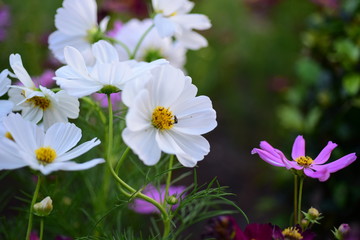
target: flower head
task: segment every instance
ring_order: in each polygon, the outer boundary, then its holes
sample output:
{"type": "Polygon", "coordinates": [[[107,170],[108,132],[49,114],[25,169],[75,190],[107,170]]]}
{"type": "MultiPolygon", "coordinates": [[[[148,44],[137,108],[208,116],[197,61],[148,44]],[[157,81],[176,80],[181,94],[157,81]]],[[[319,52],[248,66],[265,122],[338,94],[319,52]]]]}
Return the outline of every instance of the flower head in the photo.
{"type": "Polygon", "coordinates": [[[49,36],[49,47],[57,59],[62,62],[65,63],[64,52],[64,46],[72,46],[79,50],[89,64],[92,63],[93,59],[91,52],[91,44],[101,39],[105,31],[109,18],[104,18],[100,24],[97,23],[97,5],[95,0],[64,0],[62,8],[59,8],[55,16],[55,26],[58,29],[49,36]]]}
{"type": "Polygon", "coordinates": [[[33,169],[41,172],[42,174],[47,175],[54,171],[61,170],[74,171],[87,169],[105,161],[102,159],[94,159],[90,161],[82,163],[77,163],[70,160],[80,156],[94,147],[100,144],[100,141],[95,138],[76,147],[75,146],[80,140],[82,135],[80,129],[71,123],[57,123],[51,126],[46,132],[34,123],[25,120],[18,114],[11,114],[3,119],[4,128],[12,135],[13,141],[6,138],[0,138],[0,166],[0,170],[5,169],[14,169],[28,166],[33,169]]]}
{"type": "Polygon", "coordinates": [[[189,14],[195,4],[187,0],[175,0],[171,1],[165,0],[152,0],[152,5],[155,12],[154,22],[155,26],[159,33],[161,37],[170,37],[174,36],[184,47],[195,50],[207,46],[207,41],[203,36],[192,30],[205,30],[210,28],[211,26],[210,20],[203,14],[189,14]]]}
{"type": "Polygon", "coordinates": [[[288,169],[292,169],[301,170],[307,176],[313,178],[317,178],[321,181],[326,181],[330,176],[330,174],[342,169],[354,162],[357,158],[355,153],[351,153],[337,160],[327,164],[325,164],[329,159],[332,151],[336,148],[337,144],[329,141],[327,145],[319,154],[315,159],[313,159],[305,154],[305,141],[303,137],[299,135],[295,140],[292,150],[292,160],[288,160],[285,156],[279,149],[273,148],[270,144],[263,140],[260,144],[260,149],[256,148],[252,149],[252,154],[258,153],[263,160],[272,165],[280,167],[285,167],[288,169]]]}
{"type": "Polygon", "coordinates": [[[208,141],[200,135],[212,130],[217,126],[216,117],[216,113],[212,106],[211,100],[205,96],[200,96],[196,97],[197,89],[191,82],[191,78],[184,76],[181,70],[175,68],[169,65],[165,65],[151,70],[152,77],[147,81],[133,82],[128,84],[123,92],[123,101],[129,108],[126,118],[126,127],[122,134],[124,141],[139,157],[146,165],[154,165],[159,161],[162,151],[169,154],[175,154],[180,163],[187,167],[194,167],[198,161],[202,160],[209,151],[210,147],[208,141]]]}
{"type": "Polygon", "coordinates": [[[230,216],[219,216],[209,219],[206,225],[205,230],[202,234],[201,237],[203,239],[211,239],[242,240],[246,240],[248,239],[241,230],[234,217],[230,216]]]}
{"type": "Polygon", "coordinates": [[[160,60],[150,63],[140,63],[133,60],[120,62],[117,50],[112,45],[105,41],[102,40],[92,45],[92,53],[95,57],[96,60],[94,66],[90,67],[87,66],[83,57],[78,50],[72,47],[66,47],[64,52],[67,65],[57,70],[55,79],[62,89],[65,89],[71,96],[81,97],[89,95],[96,92],[107,93],[114,93],[123,89],[126,83],[140,76],[145,79],[148,71],[159,64],[162,64],[166,62],[165,60],[160,60]]]}
{"type": "Polygon", "coordinates": [[[53,210],[52,199],[48,196],[41,201],[37,203],[35,203],[33,207],[35,215],[43,217],[44,216],[48,216],[51,212],[53,210]]]}
{"type": "MultiPolygon", "coordinates": [[[[166,37],[162,38],[156,30],[157,29],[151,29],[144,39],[137,52],[134,60],[149,62],[159,59],[163,58],[169,61],[171,65],[176,66],[174,67],[182,68],[185,62],[185,58],[186,50],[182,45],[177,42],[174,42],[171,37],[166,37]]],[[[118,30],[112,33],[114,38],[122,42],[127,45],[131,52],[133,52],[137,44],[144,33],[153,23],[151,19],[146,19],[141,21],[136,19],[133,19],[118,28],[118,30]]],[[[128,60],[128,53],[120,46],[116,48],[119,50],[120,59],[124,60],[128,60]]]]}
{"type": "Polygon", "coordinates": [[[75,119],[79,116],[79,102],[77,98],[69,95],[64,91],[62,90],[56,93],[40,85],[38,90],[35,84],[22,64],[21,56],[18,54],[10,54],[10,64],[16,76],[24,86],[13,86],[9,91],[9,100],[14,103],[13,111],[21,111],[24,118],[37,123],[42,119],[46,129],[56,122],[68,122],[68,118],[75,119]]]}
{"type": "MultiPolygon", "coordinates": [[[[155,206],[144,200],[140,199],[135,199],[132,205],[131,204],[131,209],[138,213],[143,214],[159,213],[159,211],[155,206]]],[[[167,199],[163,199],[165,198],[165,185],[162,185],[159,189],[152,185],[148,185],[142,192],[144,194],[152,198],[156,201],[160,203],[162,203],[167,199]]],[[[178,199],[183,197],[184,196],[184,192],[186,188],[185,186],[170,186],[169,189],[169,196],[172,196],[178,199]]],[[[172,210],[174,210],[178,207],[179,203],[177,203],[172,205],[172,210]]]]}

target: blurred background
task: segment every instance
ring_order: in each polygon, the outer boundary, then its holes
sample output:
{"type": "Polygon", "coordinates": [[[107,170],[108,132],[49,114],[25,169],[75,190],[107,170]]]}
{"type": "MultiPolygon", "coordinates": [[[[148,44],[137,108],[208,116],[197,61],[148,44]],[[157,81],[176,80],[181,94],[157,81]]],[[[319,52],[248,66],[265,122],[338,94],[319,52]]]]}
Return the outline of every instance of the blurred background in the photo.
{"type": "MultiPolygon", "coordinates": [[[[213,27],[201,33],[209,40],[209,46],[198,51],[188,51],[185,69],[200,93],[210,97],[217,112],[218,127],[206,136],[211,145],[211,153],[198,165],[197,172],[200,183],[210,182],[216,176],[221,185],[229,187],[228,191],[237,194],[231,198],[248,216],[251,222],[265,223],[271,222],[285,228],[289,222],[293,198],[293,177],[291,173],[267,164],[256,155],[251,155],[252,148],[259,146],[260,141],[265,140],[282,151],[290,158],[293,141],[297,135],[304,135],[308,155],[314,159],[330,140],[340,145],[332,154],[330,161],[352,152],[360,153],[359,139],[360,95],[360,5],[359,0],[197,0],[193,11],[207,15],[211,20],[213,27]]],[[[61,0],[46,1],[36,0],[0,0],[0,69],[9,68],[8,56],[12,53],[20,53],[26,68],[33,77],[47,73],[51,79],[52,71],[61,66],[51,56],[47,43],[47,36],[55,30],[54,17],[56,10],[63,4],[61,0]]],[[[321,226],[316,226],[316,230],[325,236],[331,236],[330,230],[345,222],[359,229],[360,193],[359,160],[345,169],[331,175],[330,179],[323,183],[313,179],[306,179],[304,186],[303,211],[315,206],[324,216],[321,226]]],[[[134,17],[143,18],[148,16],[149,1],[143,0],[98,0],[99,19],[108,14],[124,22],[134,17]]],[[[7,203],[19,201],[13,197],[23,194],[17,189],[25,178],[19,173],[4,172],[1,176],[0,217],[14,214],[14,209],[7,209],[7,203]]],[[[235,216],[241,227],[247,225],[241,214],[235,216]]],[[[195,226],[200,235],[206,221],[195,226]]],[[[187,185],[193,181],[191,177],[182,180],[182,184],[187,185]]],[[[71,231],[64,228],[63,233],[70,235],[71,231]]]]}

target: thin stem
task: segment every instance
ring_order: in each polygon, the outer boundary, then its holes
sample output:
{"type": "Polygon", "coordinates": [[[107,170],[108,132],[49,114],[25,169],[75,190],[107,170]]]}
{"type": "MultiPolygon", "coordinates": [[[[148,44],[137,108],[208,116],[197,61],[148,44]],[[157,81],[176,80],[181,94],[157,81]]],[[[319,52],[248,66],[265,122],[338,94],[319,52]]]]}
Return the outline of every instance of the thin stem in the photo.
{"type": "Polygon", "coordinates": [[[294,224],[295,226],[298,222],[297,212],[298,210],[298,176],[296,175],[294,175],[294,213],[293,211],[294,217],[294,224]]]}
{"type": "Polygon", "coordinates": [[[130,151],[130,149],[131,148],[127,147],[121,157],[116,166],[115,171],[117,173],[118,173],[122,164],[130,151]]]}
{"type": "Polygon", "coordinates": [[[299,191],[298,200],[298,211],[297,209],[298,213],[297,211],[298,219],[298,223],[300,223],[301,219],[301,214],[302,216],[301,211],[302,195],[303,187],[304,177],[300,177],[299,191]]]}
{"type": "MultiPolygon", "coordinates": [[[[120,178],[114,170],[112,166],[112,164],[109,158],[110,158],[112,152],[113,138],[113,114],[112,105],[110,97],[110,94],[107,95],[108,99],[108,104],[109,120],[109,124],[108,131],[109,129],[108,138],[108,146],[107,153],[108,159],[106,159],[107,164],[110,171],[113,176],[118,183],[128,191],[131,193],[127,193],[124,189],[123,194],[129,198],[133,197],[137,197],[142,199],[152,204],[159,209],[163,216],[163,219],[168,219],[168,214],[164,207],[158,202],[152,198],[149,197],[136,190],[130,186],[120,178]]],[[[127,152],[125,150],[124,154],[127,152]]]]}
{"type": "Polygon", "coordinates": [[[147,35],[152,29],[155,25],[153,23],[144,33],[139,40],[130,58],[133,59],[134,59],[137,53],[137,52],[143,41],[147,35]]]}
{"type": "Polygon", "coordinates": [[[45,218],[41,217],[40,222],[40,229],[39,240],[42,240],[43,239],[44,225],[44,219],[45,218]]]}
{"type": "Polygon", "coordinates": [[[42,177],[41,175],[38,175],[36,188],[35,189],[31,203],[29,211],[29,218],[28,223],[26,236],[25,240],[29,240],[32,228],[33,218],[33,207],[36,202],[36,201],[39,191],[41,183],[42,177]]]}
{"type": "MultiPolygon", "coordinates": [[[[166,199],[168,197],[169,193],[169,189],[171,182],[172,172],[174,157],[174,155],[171,155],[169,161],[168,173],[166,183],[164,199],[166,199]]],[[[166,204],[166,201],[165,202],[166,204]]]]}

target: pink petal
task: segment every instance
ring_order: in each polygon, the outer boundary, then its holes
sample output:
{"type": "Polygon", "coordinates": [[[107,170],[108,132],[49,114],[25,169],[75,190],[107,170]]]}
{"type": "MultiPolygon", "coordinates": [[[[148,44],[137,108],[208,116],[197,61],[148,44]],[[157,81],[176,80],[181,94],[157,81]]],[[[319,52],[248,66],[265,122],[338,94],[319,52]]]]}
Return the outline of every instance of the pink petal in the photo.
{"type": "Polygon", "coordinates": [[[324,181],[325,181],[330,177],[330,173],[328,172],[326,168],[322,168],[322,169],[317,171],[309,168],[305,168],[304,171],[305,175],[311,178],[316,178],[323,182],[324,181]]]}
{"type": "Polygon", "coordinates": [[[337,144],[330,141],[329,141],[327,145],[319,154],[315,159],[314,162],[314,164],[322,164],[328,161],[329,158],[332,152],[337,146],[337,144]]]}
{"type": "Polygon", "coordinates": [[[255,148],[250,152],[253,154],[259,154],[260,158],[264,160],[266,162],[274,166],[281,167],[285,167],[285,166],[280,156],[280,155],[275,156],[274,154],[265,150],[255,148]]]}
{"type": "Polygon", "coordinates": [[[299,135],[295,140],[293,145],[292,152],[292,157],[294,160],[298,158],[298,157],[305,156],[305,141],[303,137],[304,136],[299,135]]]}
{"type": "Polygon", "coordinates": [[[355,153],[351,153],[335,161],[328,164],[321,165],[317,165],[316,168],[320,169],[322,168],[326,168],[329,173],[333,173],[342,169],[346,167],[355,161],[357,157],[355,153]]]}

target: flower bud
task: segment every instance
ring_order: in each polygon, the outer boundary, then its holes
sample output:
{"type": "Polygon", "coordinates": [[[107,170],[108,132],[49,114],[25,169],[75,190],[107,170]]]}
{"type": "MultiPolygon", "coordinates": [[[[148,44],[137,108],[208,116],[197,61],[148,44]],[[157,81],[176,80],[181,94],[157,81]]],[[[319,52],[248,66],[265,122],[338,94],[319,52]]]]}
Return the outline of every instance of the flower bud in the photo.
{"type": "Polygon", "coordinates": [[[176,205],[178,202],[178,200],[175,195],[170,195],[172,196],[167,197],[166,202],[170,205],[176,205]]]}
{"type": "Polygon", "coordinates": [[[315,208],[311,207],[308,211],[307,213],[303,212],[304,215],[306,220],[307,220],[311,223],[315,223],[319,224],[318,220],[322,219],[324,217],[322,217],[320,212],[315,208]]]}
{"type": "Polygon", "coordinates": [[[307,229],[307,227],[308,227],[310,222],[308,221],[310,220],[308,220],[304,218],[304,219],[301,220],[300,224],[302,229],[307,229]]]}
{"type": "Polygon", "coordinates": [[[37,203],[33,205],[34,213],[35,215],[43,217],[44,216],[48,216],[51,212],[53,209],[52,200],[49,196],[45,198],[42,201],[37,203]]]}

